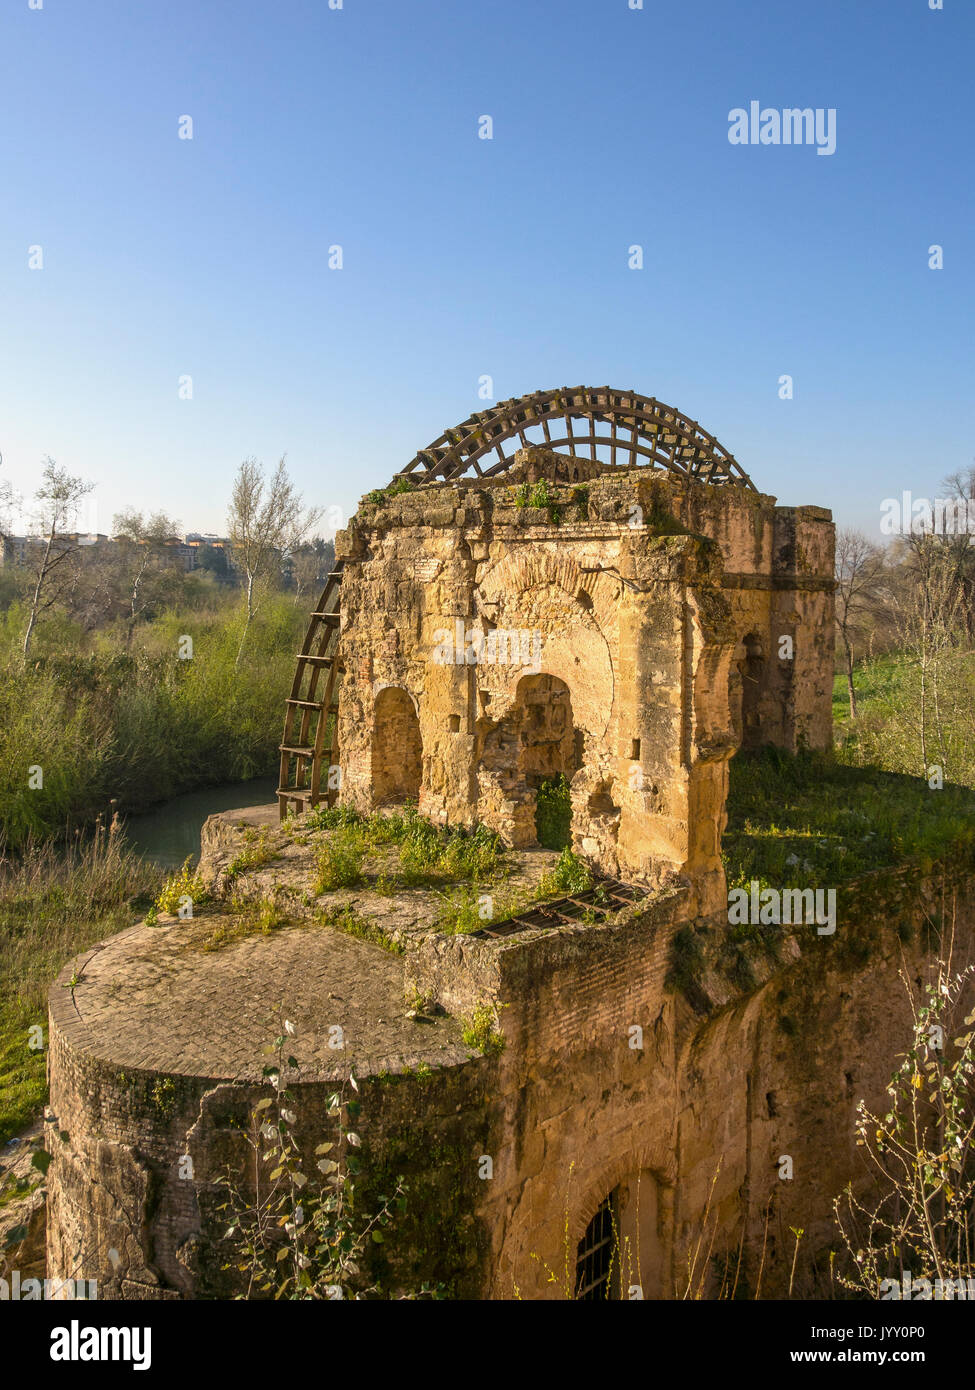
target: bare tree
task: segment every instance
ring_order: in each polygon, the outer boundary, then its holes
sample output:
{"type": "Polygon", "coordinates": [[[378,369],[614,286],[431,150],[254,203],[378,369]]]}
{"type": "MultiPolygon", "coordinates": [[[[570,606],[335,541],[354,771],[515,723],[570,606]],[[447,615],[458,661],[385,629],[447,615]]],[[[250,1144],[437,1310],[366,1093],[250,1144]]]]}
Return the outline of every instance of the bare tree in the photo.
{"type": "Polygon", "coordinates": [[[954,679],[956,658],[965,641],[963,594],[956,557],[938,533],[917,531],[908,535],[904,573],[906,582],[898,596],[897,607],[903,648],[917,668],[919,681],[919,703],[917,725],[922,768],[927,777],[931,751],[936,750],[945,777],[948,773],[950,732],[958,693],[954,679]]]}
{"type": "Polygon", "coordinates": [[[180,529],[179,521],[160,511],[145,518],[141,512],[128,508],[113,517],[113,532],[120,545],[120,551],[131,585],[129,592],[129,641],[140,611],[144,606],[144,582],[148,573],[159,565],[165,554],[167,544],[176,538],[180,529]]]}
{"type": "Polygon", "coordinates": [[[975,466],[949,474],[942,482],[948,493],[947,506],[932,520],[932,529],[949,551],[956,571],[962,598],[966,635],[969,643],[975,642],[975,543],[970,524],[975,517],[975,466]]]}
{"type": "Polygon", "coordinates": [[[266,480],[262,466],[252,457],[240,465],[234,484],[228,518],[228,528],[235,560],[244,577],[246,611],[244,627],[235,662],[235,670],[239,666],[249,629],[260,602],[260,596],[284,556],[298,548],[306,535],[320,519],[321,509],[304,509],[301,495],[296,492],[290,480],[282,457],[270,479],[266,480]]]}
{"type": "Polygon", "coordinates": [[[294,587],[294,604],[297,605],[301,596],[308,590],[320,587],[329,564],[327,556],[319,547],[319,542],[302,544],[288,555],[288,568],[294,587]]]}
{"type": "Polygon", "coordinates": [[[851,719],[857,715],[856,696],[853,677],[856,646],[869,619],[876,614],[882,600],[885,574],[885,558],[882,548],[869,541],[859,530],[844,529],[837,534],[835,565],[836,588],[835,595],[837,629],[843,642],[851,719]]]}
{"type": "Polygon", "coordinates": [[[40,618],[62,595],[73,568],[75,547],[62,538],[69,524],[74,518],[81,499],[91,491],[95,484],[70,474],[47,456],[42,475],[42,484],[35,495],[40,507],[38,520],[44,541],[36,567],[34,587],[23,644],[23,654],[26,661],[35,629],[40,618]]]}

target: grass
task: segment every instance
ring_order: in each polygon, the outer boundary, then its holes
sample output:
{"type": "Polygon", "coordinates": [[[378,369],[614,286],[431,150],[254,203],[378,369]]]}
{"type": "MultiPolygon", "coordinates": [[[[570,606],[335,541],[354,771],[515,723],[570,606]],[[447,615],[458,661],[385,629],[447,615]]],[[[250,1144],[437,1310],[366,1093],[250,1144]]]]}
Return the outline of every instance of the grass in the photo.
{"type": "Polygon", "coordinates": [[[257,833],[253,827],[248,827],[244,832],[245,847],[233,859],[228,866],[226,873],[228,881],[232,881],[241,874],[262,867],[279,857],[279,850],[272,842],[266,826],[257,833]]]}
{"type": "Polygon", "coordinates": [[[244,899],[236,897],[231,900],[231,912],[214,919],[207,919],[203,935],[193,943],[198,949],[205,952],[213,952],[255,935],[271,935],[274,931],[291,923],[291,918],[281,903],[279,894],[271,893],[256,899],[244,899]]]}
{"type": "MultiPolygon", "coordinates": [[[[530,908],[535,903],[586,891],[593,887],[594,880],[589,867],[566,846],[553,868],[543,876],[534,890],[513,888],[485,893],[482,886],[467,884],[441,896],[441,905],[435,919],[437,930],[449,934],[473,933],[490,924],[499,924],[530,908]]],[[[588,924],[594,924],[595,912],[586,912],[581,920],[588,924]]]]}
{"type": "Polygon", "coordinates": [[[113,825],[82,841],[80,835],[68,849],[29,842],[18,856],[0,860],[0,1144],[25,1127],[43,1106],[46,1096],[45,1051],[30,1047],[31,1029],[40,1026],[47,1043],[47,993],[51,980],[74,954],[137,921],[160,888],[161,871],[132,854],[113,825]]]}
{"type": "Polygon", "coordinates": [[[206,903],[208,896],[202,877],[191,870],[192,855],[184,861],[180,870],[166,879],[161,890],[155,899],[147,919],[152,924],[155,920],[156,913],[161,911],[176,916],[188,898],[194,905],[206,903]]]}
{"type": "Polygon", "coordinates": [[[314,885],[315,894],[320,894],[357,886],[362,882],[365,848],[356,829],[347,829],[334,832],[321,848],[317,860],[317,872],[314,885]]]}
{"type": "Polygon", "coordinates": [[[504,921],[524,910],[534,901],[535,895],[528,890],[514,888],[486,893],[482,885],[462,885],[440,895],[440,901],[434,920],[435,929],[446,934],[464,934],[476,932],[489,924],[504,921]]]}
{"type": "MultiPolygon", "coordinates": [[[[565,846],[557,862],[534,891],[498,885],[508,871],[504,847],[498,835],[480,825],[471,830],[439,827],[419,816],[414,806],[399,812],[363,814],[348,806],[319,807],[307,817],[306,829],[331,832],[318,854],[315,890],[318,894],[362,886],[385,896],[409,887],[431,887],[441,890],[434,926],[443,933],[459,934],[475,932],[490,922],[503,922],[537,901],[585,891],[594,886],[590,869],[565,846]],[[393,847],[399,852],[396,868],[384,862],[378,872],[368,873],[367,857],[393,847]]],[[[550,784],[557,815],[562,816],[568,789],[562,778],[550,784]]],[[[352,934],[385,943],[365,931],[352,929],[352,934]]]]}
{"type": "Polygon", "coordinates": [[[404,947],[390,936],[378,923],[359,914],[351,903],[341,907],[329,909],[322,912],[319,919],[324,925],[330,926],[347,934],[375,945],[393,954],[403,954],[404,947]]]}
{"type": "Polygon", "coordinates": [[[396,872],[385,864],[379,874],[373,875],[369,885],[387,894],[400,888],[440,886],[450,883],[483,883],[497,879],[505,870],[504,848],[498,836],[481,825],[471,830],[437,827],[410,808],[401,813],[375,813],[366,817],[348,806],[319,808],[311,814],[306,827],[312,830],[327,830],[332,833],[319,850],[315,891],[321,893],[359,886],[368,881],[364,865],[368,856],[393,846],[398,850],[398,866],[396,872]]]}
{"type": "Polygon", "coordinates": [[[770,748],[755,754],[739,754],[731,761],[727,827],[723,841],[723,855],[729,888],[747,886],[752,880],[773,887],[832,887],[866,872],[911,861],[931,865],[948,852],[975,847],[975,792],[956,785],[933,791],[924,779],[872,768],[854,767],[825,752],[808,752],[792,755],[770,748]]]}
{"type": "Polygon", "coordinates": [[[856,719],[850,719],[845,675],[838,675],[834,681],[833,712],[838,757],[846,763],[921,776],[926,768],[938,767],[945,782],[975,789],[975,744],[971,711],[975,705],[975,653],[962,644],[938,655],[936,667],[928,671],[926,691],[922,691],[921,672],[917,658],[906,652],[886,653],[859,663],[853,671],[858,710],[856,719]]]}

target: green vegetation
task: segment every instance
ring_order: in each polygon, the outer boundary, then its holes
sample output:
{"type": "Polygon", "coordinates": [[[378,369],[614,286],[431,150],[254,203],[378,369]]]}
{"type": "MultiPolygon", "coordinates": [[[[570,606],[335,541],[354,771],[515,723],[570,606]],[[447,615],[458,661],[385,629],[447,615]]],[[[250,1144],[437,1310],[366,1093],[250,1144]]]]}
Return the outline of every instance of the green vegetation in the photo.
{"type": "Polygon", "coordinates": [[[471,1014],[462,1018],[462,1037],[465,1045],[486,1055],[499,1053],[504,1050],[505,1042],[504,1038],[497,1028],[497,1019],[494,1007],[487,1004],[478,1004],[471,1014]]]}
{"type": "Polygon", "coordinates": [[[566,847],[562,851],[554,868],[542,878],[536,898],[550,898],[585,892],[592,888],[594,882],[592,873],[587,864],[566,847]]]}
{"type": "Polygon", "coordinates": [[[227,867],[226,874],[228,881],[232,881],[241,874],[264,866],[279,857],[279,851],[273,842],[266,827],[262,827],[258,833],[251,826],[244,831],[245,848],[236,855],[227,867]]]}
{"type": "MultiPolygon", "coordinates": [[[[558,495],[550,491],[548,482],[543,480],[532,486],[525,482],[515,489],[514,498],[516,505],[520,508],[529,508],[545,510],[551,524],[557,526],[562,521],[558,495]]],[[[574,492],[572,500],[579,501],[574,492]]],[[[588,502],[588,491],[585,500],[588,502]]]]}
{"type": "Polygon", "coordinates": [[[572,813],[570,787],[564,775],[542,782],[537,793],[535,823],[539,844],[548,849],[560,850],[571,845],[571,821],[572,813]]]}
{"type": "Polygon", "coordinates": [[[655,533],[667,535],[687,534],[687,530],[671,513],[658,494],[654,493],[651,498],[650,507],[645,511],[644,521],[646,526],[655,533]]]}
{"type": "Polygon", "coordinates": [[[257,935],[269,936],[273,931],[290,924],[291,919],[281,902],[281,893],[273,892],[254,899],[246,899],[236,896],[231,900],[230,913],[222,913],[203,919],[203,933],[194,937],[193,944],[200,951],[212,952],[233,944],[245,938],[257,935]]]}
{"type": "Polygon", "coordinates": [[[394,873],[387,867],[373,877],[372,886],[387,893],[399,887],[436,886],[452,882],[480,883],[499,877],[504,871],[504,849],[499,837],[481,825],[471,830],[436,827],[410,807],[401,813],[363,815],[349,807],[321,807],[311,813],[306,824],[310,830],[326,829],[331,832],[319,852],[316,892],[322,893],[360,885],[366,878],[364,867],[367,856],[391,846],[398,848],[398,872],[394,873]]]}
{"type": "Polygon", "coordinates": [[[245,662],[233,670],[244,620],[236,593],[188,575],[179,610],[165,610],[130,633],[122,618],[92,632],[56,612],[37,627],[27,667],[21,662],[20,641],[26,620],[23,599],[14,599],[0,615],[0,817],[8,850],[65,833],[65,829],[90,823],[114,800],[120,812],[138,809],[192,788],[265,775],[276,763],[282,716],[282,694],[291,678],[304,615],[285,594],[272,597],[251,624],[245,662]],[[188,649],[183,637],[192,638],[192,657],[180,657],[188,649]]]}
{"type": "MultiPolygon", "coordinates": [[[[475,932],[490,924],[500,924],[526,911],[539,902],[587,891],[593,887],[594,881],[589,867],[566,846],[553,868],[542,877],[534,889],[513,886],[500,890],[493,888],[488,894],[476,885],[464,885],[448,893],[441,894],[441,904],[434,922],[438,930],[452,935],[475,932]]],[[[590,925],[596,921],[595,909],[588,909],[581,920],[590,925]]],[[[602,891],[596,887],[597,905],[602,891]]]]}
{"type": "MultiPolygon", "coordinates": [[[[916,1285],[928,1279],[938,1296],[936,1281],[969,1281],[975,1274],[975,1093],[971,1084],[975,1066],[975,1013],[966,1012],[975,965],[956,971],[939,958],[935,976],[924,983],[901,976],[910,1000],[913,1027],[886,1090],[886,1101],[873,1110],[860,1098],[856,1108],[855,1137],[880,1182],[866,1197],[850,1183],[833,1204],[842,1244],[838,1272],[839,1285],[868,1298],[884,1297],[883,1280],[900,1280],[908,1269],[916,1285]]],[[[942,1287],[944,1298],[954,1297],[946,1282],[942,1287]]]]}
{"type": "MultiPolygon", "coordinates": [[[[922,669],[911,653],[889,653],[856,666],[853,677],[857,703],[857,719],[850,718],[846,677],[839,673],[834,681],[833,706],[838,756],[850,764],[922,776],[927,768],[940,767],[944,781],[975,788],[975,740],[973,736],[972,711],[975,707],[975,667],[970,650],[953,653],[951,669],[943,679],[951,682],[948,691],[940,696],[936,709],[937,719],[922,710],[922,669]],[[933,725],[922,744],[920,730],[925,719],[933,725]]],[[[926,698],[929,705],[935,702],[929,691],[926,698]]]]}
{"type": "Polygon", "coordinates": [[[208,895],[202,878],[190,868],[192,857],[188,857],[178,872],[167,878],[153,905],[156,912],[162,911],[172,915],[177,915],[186,898],[190,898],[194,906],[206,902],[208,895]]]}
{"type": "Polygon", "coordinates": [[[921,778],[852,765],[824,752],[804,752],[793,756],[770,747],[755,754],[739,754],[731,761],[727,828],[722,845],[729,887],[747,886],[751,880],[774,887],[832,887],[865,872],[913,860],[926,866],[945,856],[975,849],[975,792],[952,785],[935,791],[921,778]]]}
{"type": "Polygon", "coordinates": [[[571,501],[578,507],[581,520],[586,520],[588,516],[588,511],[590,496],[590,490],[589,486],[585,484],[573,486],[571,494],[571,501]]]}
{"type": "MultiPolygon", "coordinates": [[[[307,1301],[390,1296],[373,1275],[371,1253],[384,1245],[406,1208],[406,1184],[400,1175],[385,1184],[386,1190],[368,1201],[362,1186],[370,1178],[369,1160],[355,1127],[363,1125],[361,1101],[338,1090],[327,1098],[325,1138],[314,1147],[314,1161],[296,1135],[298,1097],[285,1083],[285,1075],[299,1076],[299,1062],[290,1052],[297,1030],[293,1023],[281,1017],[279,1035],[268,1049],[276,1056],[262,1071],[269,1093],[254,1105],[246,1140],[251,1152],[246,1179],[238,1167],[228,1168],[221,1180],[227,1191],[227,1202],[217,1209],[226,1213],[228,1225],[224,1238],[229,1259],[223,1268],[245,1276],[239,1298],[267,1298],[307,1301]]],[[[435,1296],[424,1286],[419,1293],[403,1292],[400,1297],[435,1296]]],[[[355,1093],[359,1088],[353,1075],[348,1079],[355,1093]]]]}
{"type": "Polygon", "coordinates": [[[335,907],[324,910],[319,914],[319,919],[323,924],[375,945],[393,954],[402,954],[405,948],[384,930],[379,923],[358,913],[352,904],[346,904],[340,907],[335,907]]]}
{"type": "Polygon", "coordinates": [[[165,1116],[170,1115],[175,1108],[176,1100],[175,1085],[171,1078],[165,1077],[155,1081],[152,1085],[150,1094],[152,1103],[156,1110],[165,1116]]]}
{"type": "Polygon", "coordinates": [[[462,934],[475,932],[490,924],[505,921],[529,907],[536,897],[532,891],[515,887],[496,889],[486,893],[483,886],[462,885],[450,891],[440,894],[440,903],[434,921],[437,930],[447,934],[462,934]]]}
{"type": "Polygon", "coordinates": [[[44,1103],[46,1093],[45,1052],[47,1041],[47,993],[51,980],[74,954],[137,921],[159,889],[161,872],[125,849],[116,825],[85,839],[77,837],[69,848],[56,850],[53,845],[28,844],[19,858],[0,861],[0,1144],[26,1126],[44,1103]]]}
{"type": "Polygon", "coordinates": [[[317,858],[317,873],[314,886],[315,893],[320,894],[359,885],[362,880],[362,872],[365,850],[357,829],[334,832],[322,845],[317,858]]]}
{"type": "Polygon", "coordinates": [[[364,500],[370,505],[381,506],[391,498],[415,490],[415,485],[409,478],[403,477],[396,479],[384,489],[374,489],[367,494],[364,500]]]}

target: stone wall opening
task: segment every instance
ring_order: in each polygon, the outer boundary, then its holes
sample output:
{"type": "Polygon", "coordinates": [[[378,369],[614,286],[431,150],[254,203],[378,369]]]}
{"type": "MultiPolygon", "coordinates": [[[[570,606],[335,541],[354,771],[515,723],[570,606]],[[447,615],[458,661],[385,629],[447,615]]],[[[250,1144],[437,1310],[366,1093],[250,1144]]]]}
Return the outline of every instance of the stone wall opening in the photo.
{"type": "Polygon", "coordinates": [[[766,660],[762,637],[753,632],[744,636],[736,649],[729,680],[729,701],[734,732],[739,748],[747,750],[759,747],[763,743],[760,708],[765,679],[766,660]]]}
{"type": "MultiPolygon", "coordinates": [[[[507,715],[486,735],[479,773],[483,794],[489,786],[497,791],[501,814],[487,820],[512,846],[521,848],[544,842],[538,821],[540,813],[547,824],[565,822],[559,837],[562,844],[570,844],[571,808],[568,785],[581,764],[582,741],[574,728],[569,688],[563,680],[548,674],[523,676],[517,685],[514,701],[507,715]]],[[[562,847],[552,842],[547,847],[562,847]]],[[[551,840],[546,830],[544,840],[551,840]]]]}
{"type": "Polygon", "coordinates": [[[419,800],[422,773],[422,745],[419,722],[411,697],[403,688],[390,686],[381,690],[375,701],[372,746],[372,787],[374,807],[419,800]]]}
{"type": "Polygon", "coordinates": [[[537,842],[547,848],[560,849],[571,845],[571,803],[569,784],[579,765],[579,744],[573,724],[570,692],[566,683],[555,676],[541,674],[524,677],[519,683],[516,696],[520,720],[518,768],[529,794],[537,842]]]}
{"type": "Polygon", "coordinates": [[[619,1277],[617,1195],[615,1191],[607,1196],[599,1206],[577,1247],[575,1294],[576,1300],[585,1301],[606,1300],[618,1295],[619,1277]]]}

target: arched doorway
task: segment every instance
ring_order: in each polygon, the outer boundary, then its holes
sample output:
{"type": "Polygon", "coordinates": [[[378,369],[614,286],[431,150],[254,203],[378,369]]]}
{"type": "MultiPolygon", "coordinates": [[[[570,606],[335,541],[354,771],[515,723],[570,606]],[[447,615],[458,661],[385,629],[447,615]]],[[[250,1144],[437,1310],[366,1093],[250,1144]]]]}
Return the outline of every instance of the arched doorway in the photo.
{"type": "Polygon", "coordinates": [[[422,770],[422,745],[419,722],[411,697],[403,688],[389,686],[382,689],[375,700],[372,745],[372,793],[374,807],[417,800],[419,796],[422,770]]]}
{"type": "Polygon", "coordinates": [[[567,787],[581,763],[582,740],[574,729],[569,686],[559,678],[548,674],[525,675],[517,684],[514,702],[505,718],[486,735],[481,763],[480,776],[484,801],[498,805],[494,826],[514,848],[524,848],[540,843],[557,849],[570,842],[571,809],[567,787]]]}
{"type": "Polygon", "coordinates": [[[578,1243],[576,1254],[575,1298],[580,1300],[657,1299],[669,1296],[669,1228],[672,1217],[672,1191],[664,1187],[653,1169],[633,1170],[617,1184],[599,1204],[578,1243]]]}

